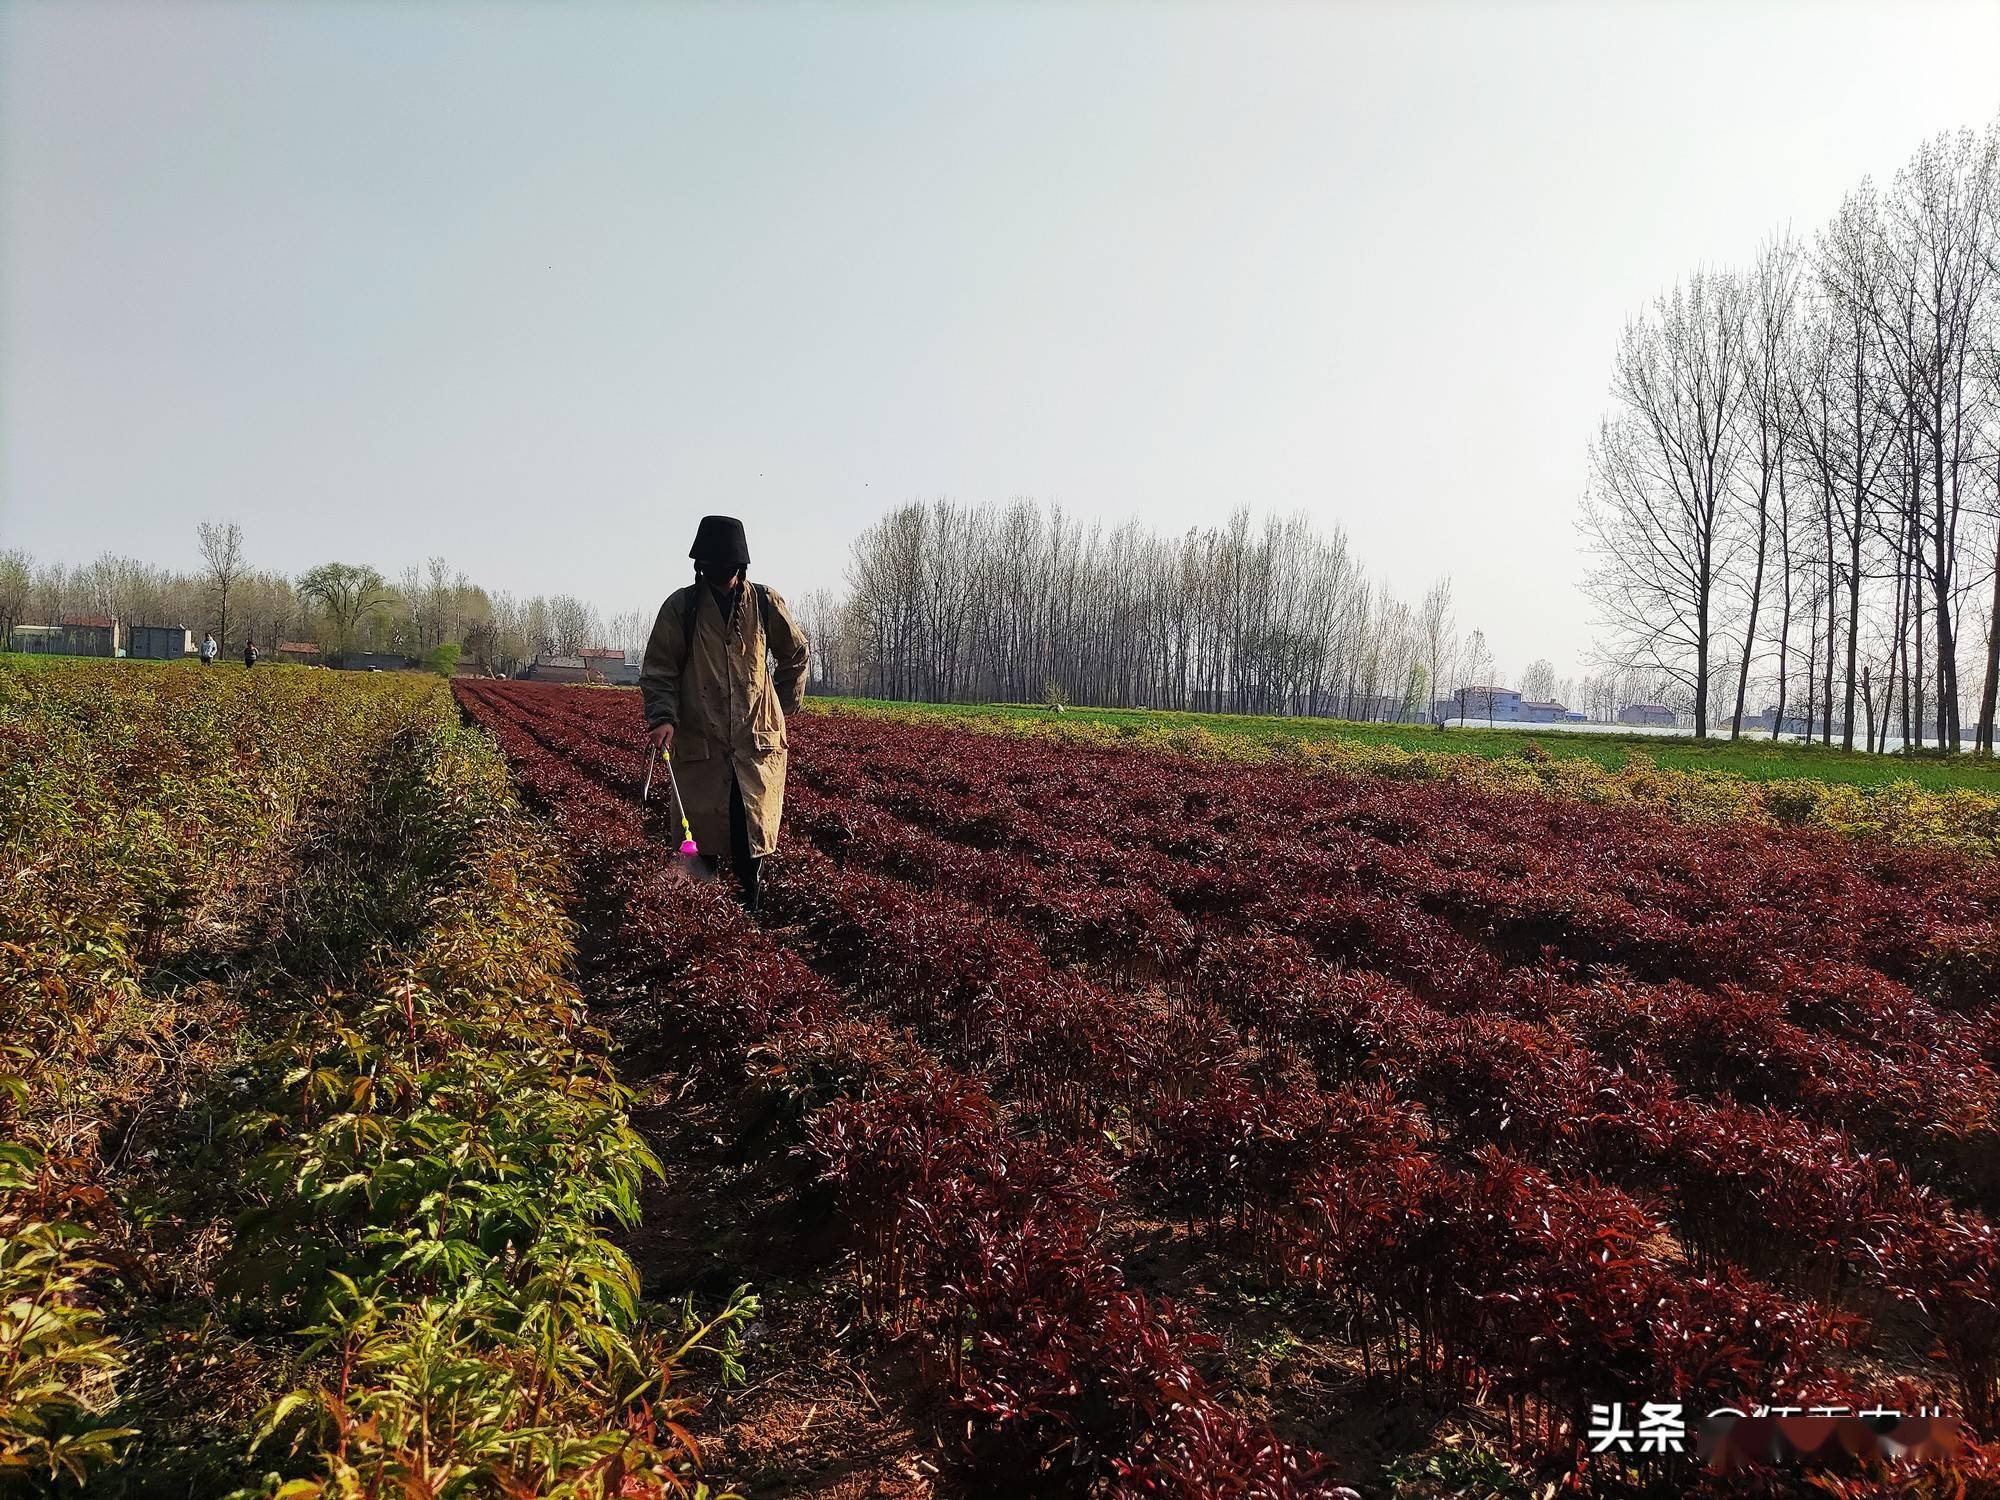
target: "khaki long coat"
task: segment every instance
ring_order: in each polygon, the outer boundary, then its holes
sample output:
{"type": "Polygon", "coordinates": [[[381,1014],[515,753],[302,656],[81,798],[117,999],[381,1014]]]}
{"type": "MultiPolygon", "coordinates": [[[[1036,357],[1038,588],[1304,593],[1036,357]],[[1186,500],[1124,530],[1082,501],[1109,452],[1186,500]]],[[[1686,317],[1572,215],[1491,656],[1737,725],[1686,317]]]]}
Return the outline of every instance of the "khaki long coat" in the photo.
{"type": "Polygon", "coordinates": [[[744,583],[728,618],[706,583],[676,591],[662,605],[648,641],[639,679],[648,727],[675,724],[672,761],[694,836],[704,855],[729,853],[730,782],[733,775],[741,789],[753,858],[770,854],[775,846],[781,822],[788,753],[785,717],[801,707],[808,663],[808,641],[779,594],[768,590],[769,639],[753,585],[744,583]],[[692,651],[686,640],[686,606],[691,589],[698,594],[692,651]]]}

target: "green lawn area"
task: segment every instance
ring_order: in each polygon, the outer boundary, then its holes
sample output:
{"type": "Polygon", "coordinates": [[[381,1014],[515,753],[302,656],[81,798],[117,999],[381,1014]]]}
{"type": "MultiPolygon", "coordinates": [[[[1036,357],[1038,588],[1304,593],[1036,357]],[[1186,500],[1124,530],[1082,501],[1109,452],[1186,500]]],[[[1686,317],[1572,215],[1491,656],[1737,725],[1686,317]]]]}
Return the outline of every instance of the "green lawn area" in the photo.
{"type": "MultiPolygon", "coordinates": [[[[1583,758],[1617,770],[1636,752],[1664,768],[1724,772],[1755,780],[1803,778],[1861,785],[1908,781],[1932,789],[1965,787],[2000,795],[2000,763],[1970,757],[1872,755],[1761,739],[1732,742],[1725,737],[1699,741],[1689,736],[1645,735],[1535,728],[1452,728],[1442,732],[1425,725],[1398,725],[1301,718],[1122,709],[1069,708],[1064,720],[1163,730],[1195,728],[1269,744],[1291,741],[1334,741],[1393,746],[1412,751],[1450,751],[1499,759],[1517,753],[1531,740],[1556,758],[1583,758]]],[[[1049,710],[1037,705],[943,705],[842,698],[836,701],[952,721],[1048,718],[1049,710]]]]}

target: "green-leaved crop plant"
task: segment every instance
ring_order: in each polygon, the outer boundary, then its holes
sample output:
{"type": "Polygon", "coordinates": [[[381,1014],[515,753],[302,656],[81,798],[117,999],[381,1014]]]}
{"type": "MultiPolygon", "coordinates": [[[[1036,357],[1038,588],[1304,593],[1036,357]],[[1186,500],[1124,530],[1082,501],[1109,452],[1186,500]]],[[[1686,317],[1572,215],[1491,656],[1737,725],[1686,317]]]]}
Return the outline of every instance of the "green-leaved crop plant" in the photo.
{"type": "Polygon", "coordinates": [[[612,1076],[566,975],[573,937],[562,908],[563,870],[547,837],[516,810],[488,744],[453,728],[431,755],[426,802],[463,832],[458,872],[414,948],[377,967],[334,1026],[280,1049],[266,1108],[244,1115],[238,1129],[263,1145],[255,1173],[268,1201],[245,1219],[242,1252],[283,1307],[306,1319],[320,1378],[277,1401],[264,1427],[266,1452],[283,1443],[312,1472],[272,1478],[272,1495],[706,1495],[675,1374],[699,1350],[734,1368],[737,1332],[758,1308],[746,1287],[710,1319],[654,1311],[642,1303],[637,1274],[605,1227],[636,1222],[642,1180],[659,1166],[626,1119],[627,1093],[612,1076]]]}
{"type": "Polygon", "coordinates": [[[0,1179],[0,1486],[299,1495],[702,1495],[680,1370],[697,1357],[736,1373],[736,1332],[757,1307],[745,1289],[707,1319],[649,1307],[610,1231],[636,1218],[642,1181],[655,1169],[573,988],[561,865],[513,800],[502,761],[433,677],[273,668],[250,673],[111,662],[0,670],[0,1179]]]}
{"type": "Polygon", "coordinates": [[[398,685],[361,693],[296,673],[241,678],[104,661],[28,671],[0,670],[0,984],[0,1284],[0,1475],[81,1481],[118,1459],[132,1433],[112,1416],[126,1354],[105,1327],[104,1302],[121,1291],[98,1243],[123,1206],[105,1187],[97,1146],[114,1095],[152,1060],[173,1019],[147,990],[147,978],[216,935],[233,936],[234,919],[280,882],[303,816],[353,776],[354,756],[437,696],[398,685]]]}

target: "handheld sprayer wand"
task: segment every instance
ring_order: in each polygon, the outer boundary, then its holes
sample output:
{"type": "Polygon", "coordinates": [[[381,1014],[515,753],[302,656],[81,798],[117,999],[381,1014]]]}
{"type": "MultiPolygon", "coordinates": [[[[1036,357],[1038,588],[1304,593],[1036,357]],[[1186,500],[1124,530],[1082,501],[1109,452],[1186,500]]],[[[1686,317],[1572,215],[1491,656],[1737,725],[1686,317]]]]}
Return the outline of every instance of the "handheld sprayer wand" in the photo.
{"type": "Polygon", "coordinates": [[[685,803],[679,791],[669,752],[663,750],[661,758],[666,764],[677,809],[680,815],[683,832],[683,841],[679,850],[680,854],[688,856],[699,854],[698,847],[691,833],[686,814],[685,803]]]}
{"type": "Polygon", "coordinates": [[[688,823],[684,800],[679,792],[677,778],[673,770],[670,751],[662,746],[657,756],[648,753],[646,771],[642,786],[642,804],[648,800],[655,761],[666,763],[676,810],[680,817],[683,833],[683,840],[678,851],[682,855],[697,855],[699,850],[688,823]]]}

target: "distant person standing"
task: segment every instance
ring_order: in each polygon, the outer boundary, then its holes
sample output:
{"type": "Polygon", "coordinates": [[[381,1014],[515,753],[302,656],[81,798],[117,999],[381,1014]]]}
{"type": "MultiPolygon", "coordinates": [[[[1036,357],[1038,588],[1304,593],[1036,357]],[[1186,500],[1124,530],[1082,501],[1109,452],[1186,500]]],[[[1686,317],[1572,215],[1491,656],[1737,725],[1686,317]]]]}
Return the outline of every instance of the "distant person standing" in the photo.
{"type": "Polygon", "coordinates": [[[246,642],[243,658],[245,668],[254,668],[259,659],[259,653],[254,641],[246,642]]]}
{"type": "Polygon", "coordinates": [[[695,583],[670,595],[659,611],[646,648],[639,682],[653,752],[670,750],[689,823],[712,871],[725,844],[746,905],[754,914],[760,907],[760,861],[775,848],[780,826],[788,755],[786,717],[800,709],[808,665],[808,640],[776,592],[746,580],[750,557],[743,525],[735,517],[705,516],[689,553],[695,564],[695,583]]]}
{"type": "Polygon", "coordinates": [[[219,648],[212,632],[206,633],[200,647],[199,652],[201,663],[206,666],[212,663],[217,657],[219,648]]]}

